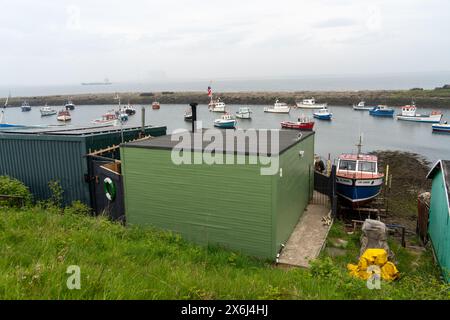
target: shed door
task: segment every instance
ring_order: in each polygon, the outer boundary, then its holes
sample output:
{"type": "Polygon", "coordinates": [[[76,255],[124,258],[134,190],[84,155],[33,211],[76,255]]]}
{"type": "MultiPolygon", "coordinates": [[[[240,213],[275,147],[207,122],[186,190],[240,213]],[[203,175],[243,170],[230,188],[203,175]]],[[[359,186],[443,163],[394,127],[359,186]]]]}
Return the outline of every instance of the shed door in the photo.
{"type": "Polygon", "coordinates": [[[104,214],[113,220],[125,221],[125,213],[123,191],[123,182],[122,175],[112,170],[107,168],[109,162],[93,160],[94,191],[94,207],[96,214],[104,214]]]}

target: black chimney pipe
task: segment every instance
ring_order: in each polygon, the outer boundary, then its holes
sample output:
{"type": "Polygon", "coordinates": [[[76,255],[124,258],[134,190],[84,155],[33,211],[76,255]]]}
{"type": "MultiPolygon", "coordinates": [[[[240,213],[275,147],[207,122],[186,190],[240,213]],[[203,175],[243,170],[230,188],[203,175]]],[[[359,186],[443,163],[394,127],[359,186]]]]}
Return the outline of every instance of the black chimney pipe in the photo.
{"type": "Polygon", "coordinates": [[[194,102],[190,103],[192,114],[192,133],[194,133],[196,129],[197,113],[197,107],[198,103],[194,102]]]}

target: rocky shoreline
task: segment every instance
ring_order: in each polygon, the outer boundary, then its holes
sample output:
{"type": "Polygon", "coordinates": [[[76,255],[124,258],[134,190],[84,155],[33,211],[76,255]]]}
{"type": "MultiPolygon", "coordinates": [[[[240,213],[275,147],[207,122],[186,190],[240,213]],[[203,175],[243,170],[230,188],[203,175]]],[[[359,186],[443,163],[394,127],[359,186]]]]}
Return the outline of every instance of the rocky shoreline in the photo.
{"type": "MultiPolygon", "coordinates": [[[[354,91],[305,91],[283,92],[214,92],[215,97],[221,97],[223,101],[229,104],[270,105],[278,99],[291,105],[302,99],[314,97],[319,104],[325,102],[330,105],[343,106],[350,106],[364,99],[368,105],[377,104],[386,104],[392,106],[398,106],[410,104],[413,99],[418,107],[441,108],[450,108],[450,89],[438,88],[433,90],[414,89],[410,90],[354,91]]],[[[93,93],[91,94],[62,95],[42,96],[16,97],[9,99],[8,106],[17,107],[21,105],[22,101],[26,100],[33,106],[47,105],[52,106],[61,106],[69,96],[76,105],[94,105],[117,104],[116,93],[93,93]]],[[[151,104],[154,100],[164,104],[187,104],[191,102],[197,102],[201,104],[209,103],[209,98],[205,92],[121,92],[120,95],[122,104],[129,102],[133,104],[151,104]]],[[[0,100],[1,105],[5,104],[6,97],[0,100]]]]}

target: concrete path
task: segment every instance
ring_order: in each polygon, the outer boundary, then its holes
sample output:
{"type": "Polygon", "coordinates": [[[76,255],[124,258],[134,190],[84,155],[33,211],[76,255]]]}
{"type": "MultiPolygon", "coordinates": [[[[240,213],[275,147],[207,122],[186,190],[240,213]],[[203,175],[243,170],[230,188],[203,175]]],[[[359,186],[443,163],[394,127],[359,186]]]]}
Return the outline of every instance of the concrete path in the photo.
{"type": "Polygon", "coordinates": [[[283,264],[308,268],[309,266],[309,261],[317,258],[324,244],[331,226],[323,225],[322,217],[329,215],[330,209],[326,206],[318,204],[310,204],[299,221],[285,246],[281,252],[278,263],[283,264]]]}

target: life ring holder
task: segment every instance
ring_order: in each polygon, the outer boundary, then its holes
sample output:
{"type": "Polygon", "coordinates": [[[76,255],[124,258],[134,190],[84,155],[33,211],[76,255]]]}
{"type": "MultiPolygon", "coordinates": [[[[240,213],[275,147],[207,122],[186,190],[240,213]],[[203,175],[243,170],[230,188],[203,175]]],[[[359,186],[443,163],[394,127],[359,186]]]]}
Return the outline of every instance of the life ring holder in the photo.
{"type": "Polygon", "coordinates": [[[107,177],[106,177],[103,182],[104,190],[106,198],[111,201],[114,201],[116,197],[116,187],[114,183],[111,178],[107,177]]]}

